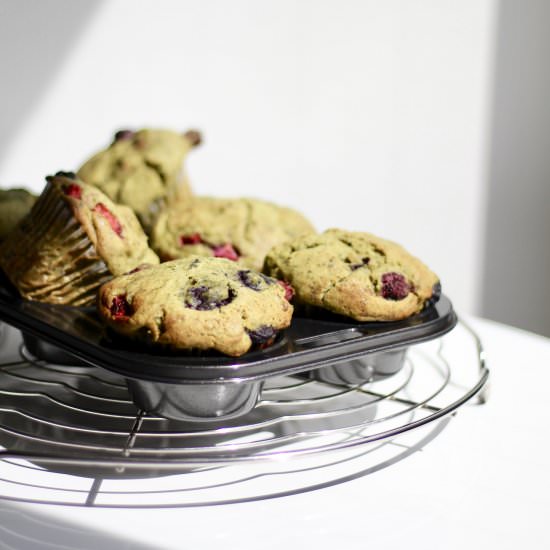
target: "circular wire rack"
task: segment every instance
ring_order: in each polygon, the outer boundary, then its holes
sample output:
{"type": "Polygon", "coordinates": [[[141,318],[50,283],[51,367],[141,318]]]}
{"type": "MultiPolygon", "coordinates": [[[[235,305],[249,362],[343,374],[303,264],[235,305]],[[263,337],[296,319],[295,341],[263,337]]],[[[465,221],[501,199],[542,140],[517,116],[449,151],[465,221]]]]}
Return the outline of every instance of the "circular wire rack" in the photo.
{"type": "Polygon", "coordinates": [[[23,345],[19,331],[0,324],[0,499],[83,506],[147,507],[212,505],[275,497],[318,488],[360,476],[405,458],[438,434],[458,408],[476,396],[477,403],[484,403],[488,374],[480,339],[463,320],[456,329],[442,339],[410,347],[404,367],[394,375],[352,386],[330,384],[299,375],[274,377],[264,383],[260,401],[250,413],[232,420],[199,423],[176,421],[149,415],[134,405],[123,377],[98,367],[54,365],[34,358],[23,345]],[[451,357],[465,357],[464,348],[470,348],[467,363],[452,364],[451,357]]]}

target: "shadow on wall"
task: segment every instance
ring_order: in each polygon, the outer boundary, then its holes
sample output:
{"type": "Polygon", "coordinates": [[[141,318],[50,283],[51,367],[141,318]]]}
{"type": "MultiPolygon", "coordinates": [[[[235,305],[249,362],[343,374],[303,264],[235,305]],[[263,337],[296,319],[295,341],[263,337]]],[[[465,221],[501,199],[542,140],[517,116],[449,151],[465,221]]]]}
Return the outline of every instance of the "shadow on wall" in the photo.
{"type": "Polygon", "coordinates": [[[550,3],[545,0],[527,0],[523,3],[512,0],[501,0],[499,13],[489,166],[489,190],[486,222],[485,269],[481,299],[483,316],[550,336],[550,285],[548,279],[550,268],[550,35],[547,28],[550,17],[550,3]]]}
{"type": "Polygon", "coordinates": [[[43,0],[39,2],[32,0],[3,0],[0,4],[0,34],[4,47],[0,49],[0,66],[2,70],[2,83],[1,96],[4,106],[2,110],[2,122],[0,126],[0,160],[3,151],[23,124],[32,109],[62,66],[73,45],[89,22],[92,16],[102,4],[104,0],[43,0]]]}

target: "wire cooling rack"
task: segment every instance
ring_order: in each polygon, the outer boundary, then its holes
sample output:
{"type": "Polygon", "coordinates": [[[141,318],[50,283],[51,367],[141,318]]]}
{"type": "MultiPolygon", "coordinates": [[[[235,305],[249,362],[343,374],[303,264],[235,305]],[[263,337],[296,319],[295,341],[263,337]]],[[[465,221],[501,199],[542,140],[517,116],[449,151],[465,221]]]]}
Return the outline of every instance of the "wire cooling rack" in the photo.
{"type": "Polygon", "coordinates": [[[87,506],[145,507],[210,505],[272,497],[314,489],[358,476],[391,464],[417,450],[440,432],[457,409],[475,396],[479,403],[484,402],[488,372],[479,338],[463,321],[443,339],[410,348],[404,368],[392,376],[355,386],[338,386],[298,376],[280,376],[265,382],[258,405],[245,416],[225,422],[198,423],[169,420],[147,414],[136,408],[128,393],[124,378],[98,367],[71,367],[49,364],[32,357],[25,348],[18,331],[4,324],[0,328],[0,499],[87,506]],[[450,357],[469,357],[454,365],[450,357]]]}

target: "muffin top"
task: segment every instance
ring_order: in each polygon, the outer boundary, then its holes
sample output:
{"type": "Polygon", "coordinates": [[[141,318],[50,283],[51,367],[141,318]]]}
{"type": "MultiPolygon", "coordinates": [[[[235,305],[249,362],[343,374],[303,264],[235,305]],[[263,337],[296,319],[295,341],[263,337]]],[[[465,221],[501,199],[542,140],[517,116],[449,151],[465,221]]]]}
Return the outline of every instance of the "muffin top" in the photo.
{"type": "Polygon", "coordinates": [[[245,198],[231,199],[204,197],[194,197],[191,201],[175,202],[161,212],[153,229],[151,242],[152,246],[162,259],[168,260],[195,255],[222,257],[235,261],[244,266],[260,271],[266,254],[273,246],[305,234],[315,232],[313,226],[300,214],[292,209],[283,207],[264,201],[245,198]]]}
{"type": "Polygon", "coordinates": [[[192,130],[182,133],[159,129],[143,129],[138,131],[122,130],[116,133],[112,144],[86,161],[78,171],[78,176],[88,184],[96,186],[116,202],[131,207],[135,212],[146,229],[151,225],[158,211],[167,199],[177,196],[181,198],[191,194],[183,169],[183,163],[188,151],[201,142],[200,133],[192,130]]]}
{"type": "Polygon", "coordinates": [[[296,294],[296,302],[323,308],[362,321],[387,321],[403,319],[421,310],[427,301],[438,292],[438,277],[418,259],[411,255],[400,245],[368,233],[331,229],[319,235],[309,235],[275,247],[267,255],[264,269],[267,274],[284,280],[291,284],[296,294]]]}
{"type": "Polygon", "coordinates": [[[19,188],[6,189],[0,189],[0,241],[2,241],[9,233],[30,210],[36,200],[36,196],[25,189],[19,188]]]}
{"type": "Polygon", "coordinates": [[[278,331],[289,326],[293,309],[285,297],[285,288],[274,279],[240,266],[226,259],[192,256],[188,258],[167,262],[156,266],[143,266],[134,272],[111,280],[100,287],[98,305],[100,317],[116,332],[152,344],[163,345],[178,349],[216,350],[231,356],[239,356],[246,352],[255,344],[262,346],[272,342],[278,331]]]}

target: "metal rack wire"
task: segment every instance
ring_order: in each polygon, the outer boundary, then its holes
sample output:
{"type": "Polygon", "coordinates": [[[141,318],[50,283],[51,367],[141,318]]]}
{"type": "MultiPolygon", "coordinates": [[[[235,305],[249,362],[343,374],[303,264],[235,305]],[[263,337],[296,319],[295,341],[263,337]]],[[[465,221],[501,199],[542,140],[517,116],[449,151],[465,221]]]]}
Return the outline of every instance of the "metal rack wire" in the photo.
{"type": "Polygon", "coordinates": [[[5,359],[0,365],[0,498],[61,504],[108,506],[194,506],[247,500],[311,489],[365,472],[408,455],[440,431],[456,409],[475,396],[482,403],[488,374],[479,337],[464,323],[442,340],[410,348],[405,368],[393,376],[352,387],[332,385],[297,376],[281,376],[265,382],[260,401],[253,411],[239,419],[205,424],[169,420],[148,415],[134,406],[122,377],[97,367],[66,367],[37,361],[25,350],[17,330],[1,325],[0,351],[5,359]],[[451,364],[445,354],[448,339],[462,339],[459,346],[470,345],[472,361],[466,369],[451,364]],[[266,486],[265,479],[278,475],[277,490],[266,486]],[[405,434],[420,433],[407,444],[402,443],[405,434]],[[470,380],[461,380],[466,370],[470,380]]]}

